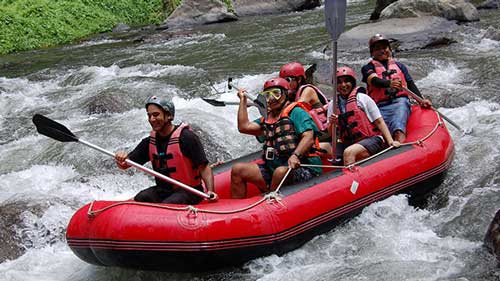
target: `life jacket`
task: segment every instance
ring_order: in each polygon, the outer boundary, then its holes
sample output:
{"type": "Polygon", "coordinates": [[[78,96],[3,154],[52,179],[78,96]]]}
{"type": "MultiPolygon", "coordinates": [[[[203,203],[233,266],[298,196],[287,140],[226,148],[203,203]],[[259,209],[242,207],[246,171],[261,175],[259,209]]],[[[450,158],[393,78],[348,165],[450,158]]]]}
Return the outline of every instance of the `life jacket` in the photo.
{"type": "MultiPolygon", "coordinates": [[[[193,168],[192,161],[182,154],[179,141],[181,133],[183,129],[189,129],[189,125],[181,123],[172,133],[169,139],[165,151],[158,153],[156,142],[156,131],[150,131],[149,152],[149,158],[155,171],[172,178],[185,184],[193,187],[201,185],[201,177],[198,169],[193,168]]],[[[155,178],[157,186],[169,186],[175,188],[177,187],[175,185],[171,185],[160,179],[155,178]]]]}
{"type": "MultiPolygon", "coordinates": [[[[388,64],[388,69],[386,69],[382,63],[376,60],[371,59],[370,63],[374,65],[376,74],[378,78],[389,80],[393,79],[398,78],[402,81],[402,86],[406,88],[407,87],[407,83],[405,79],[404,74],[396,63],[394,59],[389,59],[388,64]]],[[[408,96],[406,92],[401,90],[390,88],[380,88],[368,85],[368,93],[371,98],[378,104],[381,102],[387,101],[397,97],[408,96]]]]}
{"type": "Polygon", "coordinates": [[[300,86],[296,93],[294,102],[298,102],[305,88],[310,87],[314,89],[322,105],[319,107],[313,107],[313,105],[307,104],[305,109],[309,114],[313,120],[320,131],[323,131],[327,129],[328,117],[327,118],[328,104],[328,100],[324,94],[323,94],[319,88],[311,84],[309,84],[300,86]]]}
{"type": "MultiPolygon", "coordinates": [[[[272,121],[261,119],[261,125],[263,129],[265,139],[264,144],[264,152],[270,147],[274,148],[275,157],[287,159],[293,154],[300,141],[300,136],[296,132],[293,123],[289,117],[290,112],[296,107],[299,107],[306,110],[306,106],[301,102],[293,102],[285,107],[285,108],[277,119],[272,121]]],[[[319,142],[317,137],[314,138],[314,143],[310,151],[303,156],[307,157],[318,156],[317,151],[320,151],[319,142]]]]}
{"type": "Polygon", "coordinates": [[[341,138],[343,143],[352,144],[356,143],[363,139],[378,135],[380,135],[378,128],[374,124],[370,122],[366,114],[357,104],[357,99],[358,91],[359,87],[356,88],[352,90],[347,99],[345,111],[340,114],[338,119],[339,121],[339,127],[341,131],[341,138]]]}

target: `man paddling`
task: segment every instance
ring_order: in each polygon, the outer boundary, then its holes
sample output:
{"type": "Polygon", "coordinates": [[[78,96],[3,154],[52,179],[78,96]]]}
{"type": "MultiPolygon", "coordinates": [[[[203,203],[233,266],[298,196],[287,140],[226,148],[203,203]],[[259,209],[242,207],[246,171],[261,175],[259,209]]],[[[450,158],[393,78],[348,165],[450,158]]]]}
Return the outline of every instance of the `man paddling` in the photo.
{"type": "MultiPolygon", "coordinates": [[[[172,125],[175,113],[175,108],[172,102],[162,98],[153,96],[148,98],[145,105],[148,117],[152,130],[149,137],[144,138],[130,154],[120,151],[115,154],[116,163],[122,170],[131,167],[124,161],[128,158],[133,161],[142,164],[151,161],[154,170],[164,175],[186,184],[203,192],[202,181],[207,189],[211,201],[217,200],[217,196],[214,191],[214,177],[202,145],[197,135],[192,132],[187,124],[172,125]]],[[[202,198],[194,194],[155,177],[156,185],[141,191],[134,197],[135,201],[144,202],[182,204],[198,204],[202,198]]]]}

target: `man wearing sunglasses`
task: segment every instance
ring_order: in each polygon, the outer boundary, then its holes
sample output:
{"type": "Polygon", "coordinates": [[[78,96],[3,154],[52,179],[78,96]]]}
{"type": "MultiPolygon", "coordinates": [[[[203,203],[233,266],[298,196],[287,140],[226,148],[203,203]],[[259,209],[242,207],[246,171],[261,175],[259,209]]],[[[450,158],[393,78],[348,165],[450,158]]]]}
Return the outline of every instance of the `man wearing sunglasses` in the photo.
{"type": "Polygon", "coordinates": [[[289,87],[288,96],[290,101],[301,102],[306,105],[306,109],[320,131],[319,135],[320,147],[330,153],[331,149],[330,141],[332,137],[328,134],[327,127],[328,120],[327,115],[327,108],[328,101],[327,97],[323,94],[319,88],[312,84],[307,84],[305,72],[303,65],[297,62],[292,62],[281,66],[279,76],[289,82],[289,87]]]}
{"type": "Polygon", "coordinates": [[[262,136],[264,140],[264,154],[262,163],[237,163],[232,167],[231,176],[231,198],[246,198],[247,182],[255,184],[263,193],[275,190],[286,174],[289,168],[292,169],[284,184],[290,184],[305,181],[321,174],[321,168],[300,167],[301,163],[321,165],[321,160],[316,152],[319,148],[317,137],[318,130],[312,119],[304,109],[302,103],[293,103],[288,100],[289,83],[284,78],[274,78],[265,82],[262,94],[266,97],[268,109],[267,119],[260,118],[253,121],[249,121],[247,109],[247,100],[244,89],[237,92],[240,99],[238,113],[238,130],[242,133],[257,136],[262,136]]]}

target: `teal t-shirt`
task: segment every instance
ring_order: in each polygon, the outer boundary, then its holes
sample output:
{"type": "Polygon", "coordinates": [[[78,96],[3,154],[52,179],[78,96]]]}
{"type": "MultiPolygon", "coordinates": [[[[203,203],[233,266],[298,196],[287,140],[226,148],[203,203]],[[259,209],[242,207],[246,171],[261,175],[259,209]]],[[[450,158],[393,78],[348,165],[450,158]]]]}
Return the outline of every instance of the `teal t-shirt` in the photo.
{"type": "MultiPolygon", "coordinates": [[[[289,117],[292,122],[294,126],[295,131],[299,134],[309,130],[313,130],[316,137],[319,131],[317,127],[312,119],[308,113],[299,107],[295,107],[290,113],[289,117]]],[[[274,172],[274,169],[281,166],[288,166],[287,158],[286,160],[276,158],[267,162],[269,164],[269,168],[274,172]]],[[[321,157],[309,157],[305,159],[301,159],[301,163],[305,164],[309,164],[322,165],[321,157]]],[[[322,173],[322,169],[314,167],[308,167],[314,174],[319,175],[322,173]]],[[[260,125],[261,123],[261,118],[253,120],[260,125]]]]}

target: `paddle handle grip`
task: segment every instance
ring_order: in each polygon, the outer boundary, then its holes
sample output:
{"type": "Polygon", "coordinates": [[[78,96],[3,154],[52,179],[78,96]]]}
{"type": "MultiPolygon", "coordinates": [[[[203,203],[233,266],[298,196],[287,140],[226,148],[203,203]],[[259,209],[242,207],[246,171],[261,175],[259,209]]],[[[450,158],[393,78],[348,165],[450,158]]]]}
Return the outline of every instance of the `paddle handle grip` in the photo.
{"type": "MultiPolygon", "coordinates": [[[[182,188],[192,193],[204,198],[209,199],[210,197],[209,195],[194,188],[176,180],[166,176],[146,167],[128,159],[126,159],[126,163],[144,172],[161,179],[169,183],[173,184],[182,188]]],[[[115,157],[114,153],[86,141],[80,139],[77,141],[89,147],[99,151],[110,156],[115,157]]]]}

